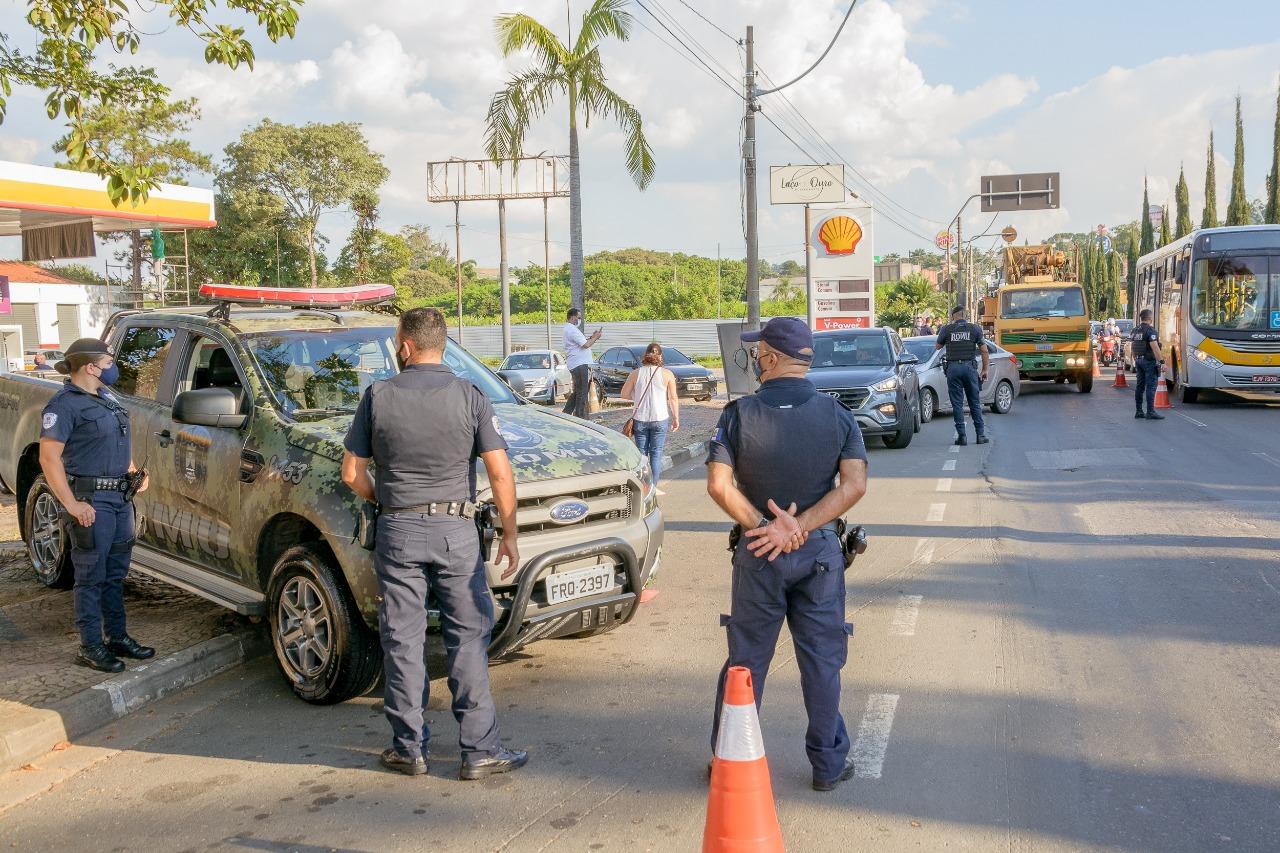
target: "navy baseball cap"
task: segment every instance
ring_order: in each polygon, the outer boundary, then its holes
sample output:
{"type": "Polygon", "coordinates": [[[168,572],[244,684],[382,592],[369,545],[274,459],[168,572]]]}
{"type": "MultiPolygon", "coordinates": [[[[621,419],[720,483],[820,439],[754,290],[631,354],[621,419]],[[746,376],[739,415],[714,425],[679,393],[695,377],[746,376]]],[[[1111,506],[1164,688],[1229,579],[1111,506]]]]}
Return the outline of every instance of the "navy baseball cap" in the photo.
{"type": "Polygon", "coordinates": [[[775,350],[798,360],[809,362],[813,356],[813,340],[812,333],[805,321],[790,317],[775,317],[767,322],[760,330],[743,332],[740,337],[743,342],[752,343],[762,340],[775,350]]]}

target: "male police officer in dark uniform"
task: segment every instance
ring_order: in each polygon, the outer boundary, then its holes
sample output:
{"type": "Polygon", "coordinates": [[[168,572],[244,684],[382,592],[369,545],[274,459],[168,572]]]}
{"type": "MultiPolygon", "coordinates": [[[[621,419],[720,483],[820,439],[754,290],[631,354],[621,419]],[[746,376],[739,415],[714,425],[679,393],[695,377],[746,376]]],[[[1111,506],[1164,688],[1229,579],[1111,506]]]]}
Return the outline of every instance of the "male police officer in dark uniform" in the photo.
{"type": "Polygon", "coordinates": [[[1131,332],[1132,353],[1136,370],[1135,393],[1136,412],[1135,419],[1146,419],[1157,420],[1165,418],[1154,410],[1154,399],[1162,359],[1157,330],[1151,325],[1152,313],[1150,309],[1142,309],[1139,314],[1139,322],[1131,332]],[[1146,413],[1143,409],[1145,399],[1146,413]]]}
{"type": "MultiPolygon", "coordinates": [[[[131,458],[129,415],[108,387],[116,383],[120,371],[103,341],[86,337],[73,342],[55,369],[69,377],[43,410],[39,452],[41,468],[51,491],[73,519],[69,529],[72,561],[75,576],[74,607],[81,643],[77,662],[103,672],[121,672],[125,666],[119,658],[149,659],[156,651],[138,643],[127,634],[122,583],[128,572],[135,535],[135,518],[131,499],[136,486],[126,475],[137,470],[131,458]]],[[[144,474],[135,491],[144,491],[149,483],[144,474]]]]}
{"type": "Polygon", "coordinates": [[[402,372],[365,390],[345,441],[342,480],[362,498],[379,503],[374,561],[381,596],[380,629],[385,671],[385,712],[393,731],[393,746],[382,753],[383,766],[414,776],[428,773],[425,753],[429,735],[423,717],[430,687],[425,661],[428,593],[432,594],[439,607],[454,714],[460,725],[461,779],[476,779],[517,769],[527,762],[527,753],[502,747],[489,682],[487,653],[494,617],[474,514],[475,460],[483,459],[504,530],[496,561],[507,560],[506,578],[518,569],[515,479],[491,404],[474,384],[455,375],[442,361],[446,343],[446,322],[437,308],[417,308],[402,314],[395,341],[402,372]],[[371,460],[378,466],[376,485],[367,468],[371,460]]]}
{"type": "Polygon", "coordinates": [[[813,355],[813,338],[806,324],[794,318],[773,318],[761,331],[742,334],[742,341],[757,342],[755,368],[763,383],[756,394],[731,403],[721,416],[708,457],[708,493],[747,532],[734,549],[731,614],[727,619],[728,659],[720,676],[712,735],[713,747],[717,734],[728,667],[738,665],[750,668],[758,706],[782,622],[787,619],[793,638],[808,721],[806,750],[813,768],[813,788],[827,792],[853,774],[849,737],[839,709],[840,671],[846,660],[850,629],[845,620],[845,560],[835,522],[866,493],[866,453],[860,430],[849,410],[828,395],[819,394],[805,375],[813,355]]]}
{"type": "Polygon", "coordinates": [[[981,396],[981,382],[986,380],[989,368],[989,352],[980,326],[966,321],[966,310],[958,305],[952,312],[952,322],[940,330],[936,342],[936,349],[945,349],[944,361],[950,402],[957,434],[955,445],[967,445],[964,417],[964,406],[966,397],[976,433],[976,444],[988,443],[982,411],[981,396]],[[980,352],[981,358],[980,375],[975,363],[980,352]]]}

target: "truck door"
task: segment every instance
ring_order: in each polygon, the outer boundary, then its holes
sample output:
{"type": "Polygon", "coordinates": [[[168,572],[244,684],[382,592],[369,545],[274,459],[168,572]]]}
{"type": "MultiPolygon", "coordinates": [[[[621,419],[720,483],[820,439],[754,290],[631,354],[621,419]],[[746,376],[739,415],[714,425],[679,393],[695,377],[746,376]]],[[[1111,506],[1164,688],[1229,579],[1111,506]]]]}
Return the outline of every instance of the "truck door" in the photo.
{"type": "MultiPolygon", "coordinates": [[[[151,517],[162,533],[164,549],[175,556],[239,580],[240,573],[233,560],[232,536],[240,505],[239,473],[246,434],[243,430],[197,426],[173,421],[171,405],[157,420],[155,464],[166,486],[165,507],[158,507],[151,517]]],[[[225,341],[188,331],[185,338],[174,377],[173,398],[183,391],[214,387],[225,387],[241,395],[241,406],[249,405],[244,398],[244,381],[232,349],[225,341]]]]}

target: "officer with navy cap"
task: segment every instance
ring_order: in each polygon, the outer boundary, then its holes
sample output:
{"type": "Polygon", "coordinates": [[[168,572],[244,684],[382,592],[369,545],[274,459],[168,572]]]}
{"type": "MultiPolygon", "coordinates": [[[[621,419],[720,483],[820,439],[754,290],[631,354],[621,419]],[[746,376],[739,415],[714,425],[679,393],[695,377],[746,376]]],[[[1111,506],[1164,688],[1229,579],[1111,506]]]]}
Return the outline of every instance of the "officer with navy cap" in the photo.
{"type": "Polygon", "coordinates": [[[717,737],[728,667],[744,666],[750,669],[758,706],[784,618],[793,636],[808,722],[805,741],[815,790],[830,791],[853,774],[849,737],[839,709],[840,673],[846,659],[850,627],[845,620],[845,558],[836,523],[866,492],[867,460],[862,434],[851,412],[831,396],[818,393],[806,375],[813,356],[813,336],[804,321],[785,317],[771,319],[761,331],[744,333],[741,340],[753,344],[754,369],[762,384],[757,393],[728,404],[718,424],[707,460],[709,495],[745,532],[734,547],[731,613],[721,621],[727,626],[728,658],[719,678],[712,736],[713,748],[717,737]]]}
{"type": "Polygon", "coordinates": [[[506,749],[501,743],[488,674],[488,652],[494,617],[473,503],[476,459],[483,460],[504,531],[496,562],[507,562],[504,579],[518,569],[515,479],[491,403],[473,383],[454,374],[443,360],[447,337],[444,315],[435,308],[416,308],[402,314],[395,342],[401,371],[390,379],[374,383],[365,391],[346,437],[341,479],[360,496],[379,505],[374,560],[380,595],[380,628],[385,674],[384,710],[393,730],[392,746],[380,756],[383,766],[413,776],[428,773],[425,751],[429,733],[423,716],[430,688],[425,659],[428,594],[437,601],[463,761],[460,778],[473,780],[519,768],[527,762],[527,752],[506,749]],[[368,471],[371,460],[377,467],[377,484],[368,471]]]}
{"type": "MultiPolygon", "coordinates": [[[[69,377],[43,410],[39,448],[40,465],[51,491],[72,518],[69,529],[74,579],[74,610],[81,643],[77,659],[80,664],[105,672],[122,672],[125,664],[118,658],[149,659],[156,651],[140,644],[127,634],[122,584],[129,568],[135,533],[135,516],[131,499],[134,489],[126,474],[137,471],[131,457],[131,430],[128,412],[109,388],[119,378],[119,368],[103,341],[86,337],[73,342],[54,369],[69,377]]],[[[144,475],[136,491],[145,491],[149,482],[144,475]]]]}
{"type": "Polygon", "coordinates": [[[1163,420],[1165,418],[1154,410],[1154,400],[1159,377],[1162,355],[1157,331],[1151,323],[1152,317],[1152,309],[1142,309],[1139,315],[1139,321],[1131,333],[1131,347],[1136,370],[1135,395],[1136,410],[1135,419],[1163,420]],[[1145,402],[1146,408],[1145,415],[1143,408],[1145,402]]]}
{"type": "Polygon", "coordinates": [[[987,378],[989,367],[989,352],[980,326],[967,321],[965,309],[960,305],[952,310],[952,322],[940,330],[936,340],[936,350],[945,348],[944,361],[948,390],[957,436],[954,443],[960,446],[967,445],[965,430],[964,412],[966,396],[976,435],[976,444],[987,444],[989,440],[985,433],[985,423],[982,415],[981,384],[987,378]],[[981,354],[981,368],[980,373],[975,362],[981,354]]]}

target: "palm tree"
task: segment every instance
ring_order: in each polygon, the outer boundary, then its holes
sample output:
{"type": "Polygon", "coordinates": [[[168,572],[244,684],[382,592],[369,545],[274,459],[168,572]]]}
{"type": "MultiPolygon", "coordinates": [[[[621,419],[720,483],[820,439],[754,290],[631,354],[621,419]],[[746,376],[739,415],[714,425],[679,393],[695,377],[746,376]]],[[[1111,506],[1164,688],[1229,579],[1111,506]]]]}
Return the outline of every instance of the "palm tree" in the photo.
{"type": "Polygon", "coordinates": [[[634,17],[626,10],[627,0],[595,0],[582,19],[578,37],[570,47],[545,26],[524,13],[508,13],[495,18],[496,35],[504,58],[526,49],[533,51],[534,65],[511,78],[492,98],[487,117],[486,152],[494,161],[522,156],[524,137],[531,123],[549,110],[556,95],[567,95],[569,120],[570,194],[570,279],[572,305],[584,311],[584,273],[578,127],[579,118],[588,127],[592,117],[613,118],[626,134],[626,168],[641,191],[651,182],[656,168],[652,150],[642,131],[642,119],[637,109],[608,86],[598,44],[609,36],[625,42],[630,34],[634,17]]]}

